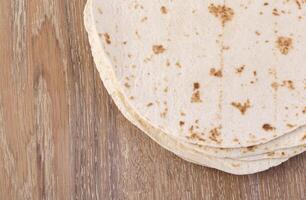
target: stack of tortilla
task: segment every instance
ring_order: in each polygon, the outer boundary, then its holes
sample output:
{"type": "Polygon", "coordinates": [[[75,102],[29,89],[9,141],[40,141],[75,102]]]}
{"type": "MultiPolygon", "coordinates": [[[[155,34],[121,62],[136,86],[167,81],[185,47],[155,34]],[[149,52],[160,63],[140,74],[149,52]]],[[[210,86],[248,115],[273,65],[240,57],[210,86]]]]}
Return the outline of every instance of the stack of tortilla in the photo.
{"type": "Polygon", "coordinates": [[[88,33],[94,59],[104,85],[125,117],[162,146],[182,158],[188,161],[234,174],[250,174],[265,170],[278,165],[292,157],[303,153],[306,149],[306,0],[282,1],[263,1],[253,0],[247,1],[177,0],[173,1],[135,0],[88,0],[85,10],[85,25],[88,33]]]}

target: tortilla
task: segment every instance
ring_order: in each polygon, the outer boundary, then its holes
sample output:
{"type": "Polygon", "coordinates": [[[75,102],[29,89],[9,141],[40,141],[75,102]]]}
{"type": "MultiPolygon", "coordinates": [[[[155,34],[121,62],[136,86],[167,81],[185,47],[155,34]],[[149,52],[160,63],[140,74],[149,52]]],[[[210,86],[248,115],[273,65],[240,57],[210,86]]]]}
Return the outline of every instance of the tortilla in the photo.
{"type": "Polygon", "coordinates": [[[151,125],[174,137],[187,142],[213,147],[230,148],[245,147],[266,143],[305,125],[306,119],[305,108],[306,97],[305,86],[306,68],[301,66],[306,55],[305,48],[306,44],[305,5],[298,6],[294,1],[283,2],[279,1],[270,2],[268,6],[259,1],[238,1],[232,2],[200,1],[190,0],[187,5],[185,1],[166,2],[121,0],[108,1],[104,0],[94,0],[92,13],[101,46],[110,65],[113,77],[118,83],[118,87],[133,109],[151,125]],[[279,12],[285,9],[285,13],[279,12]]]}
{"type": "MultiPolygon", "coordinates": [[[[200,154],[196,156],[192,155],[195,151],[189,149],[180,144],[174,139],[163,133],[152,126],[147,124],[145,120],[130,106],[129,105],[129,101],[125,100],[126,98],[123,93],[120,92],[120,85],[117,83],[110,64],[104,57],[98,54],[103,53],[98,44],[99,44],[94,35],[94,29],[88,21],[88,17],[91,17],[89,12],[87,9],[87,14],[85,17],[85,21],[87,18],[87,29],[89,33],[90,38],[93,52],[98,69],[100,73],[105,86],[115,101],[119,108],[127,118],[147,133],[151,137],[163,146],[173,152],[182,157],[186,156],[189,160],[193,160],[194,156],[196,158],[194,162],[200,163],[207,166],[212,167],[226,171],[230,173],[240,174],[247,173],[253,173],[264,170],[272,166],[275,166],[288,159],[266,159],[259,161],[244,162],[240,161],[236,161],[229,159],[223,159],[223,160],[215,158],[200,154]],[[231,169],[228,169],[231,164],[237,166],[231,169]],[[243,165],[245,167],[236,167],[239,165],[243,165]],[[192,153],[186,153],[191,151],[192,153]],[[233,163],[230,162],[237,162],[233,163]]],[[[89,0],[88,4],[92,3],[89,0]]]]}

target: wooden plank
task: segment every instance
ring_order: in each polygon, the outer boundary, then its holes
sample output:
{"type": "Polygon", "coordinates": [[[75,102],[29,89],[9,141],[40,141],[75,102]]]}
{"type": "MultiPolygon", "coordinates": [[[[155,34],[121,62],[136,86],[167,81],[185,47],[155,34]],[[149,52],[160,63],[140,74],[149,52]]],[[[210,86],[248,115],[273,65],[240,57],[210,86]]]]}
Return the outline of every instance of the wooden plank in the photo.
{"type": "Polygon", "coordinates": [[[83,10],[86,0],[29,0],[3,0],[0,4],[0,147],[0,199],[306,199],[306,155],[301,155],[274,169],[254,175],[244,176],[235,176],[185,162],[160,147],[127,121],[119,112],[105,90],[93,63],[83,23],[83,10]]]}

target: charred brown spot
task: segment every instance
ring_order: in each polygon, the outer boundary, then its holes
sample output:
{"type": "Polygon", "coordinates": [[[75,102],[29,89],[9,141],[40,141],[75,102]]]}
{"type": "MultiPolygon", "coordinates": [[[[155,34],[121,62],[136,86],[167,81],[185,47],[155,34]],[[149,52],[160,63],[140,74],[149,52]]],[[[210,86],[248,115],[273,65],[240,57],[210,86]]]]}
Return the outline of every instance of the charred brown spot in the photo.
{"type": "Polygon", "coordinates": [[[182,112],[180,112],[181,117],[182,116],[186,116],[186,113],[182,112]]]}
{"type": "Polygon", "coordinates": [[[104,39],[107,44],[111,44],[111,39],[109,34],[108,33],[104,33],[104,35],[103,33],[104,39]]]}
{"type": "Polygon", "coordinates": [[[292,124],[286,124],[286,126],[290,128],[294,128],[296,126],[292,124]]]}
{"type": "Polygon", "coordinates": [[[268,156],[270,157],[275,155],[275,152],[268,152],[267,155],[268,156]]]}
{"type": "Polygon", "coordinates": [[[275,7],[272,12],[273,15],[275,16],[279,16],[281,14],[279,12],[275,7]]]}
{"type": "Polygon", "coordinates": [[[175,64],[178,68],[182,68],[182,64],[181,66],[180,62],[176,62],[176,64],[175,64]]]}
{"type": "Polygon", "coordinates": [[[197,133],[193,131],[193,126],[192,126],[189,128],[190,136],[187,136],[188,139],[190,139],[202,141],[204,142],[206,140],[204,139],[197,133]]]}
{"type": "Polygon", "coordinates": [[[223,26],[228,22],[231,21],[234,15],[234,12],[232,8],[227,7],[224,5],[220,5],[210,4],[210,6],[208,8],[210,13],[219,19],[220,19],[221,22],[223,26]]]}
{"type": "Polygon", "coordinates": [[[191,102],[194,103],[200,103],[202,102],[200,92],[200,84],[197,82],[196,81],[193,85],[193,91],[194,91],[191,97],[191,102]]]}
{"type": "Polygon", "coordinates": [[[218,77],[222,77],[223,75],[222,71],[220,70],[218,70],[214,68],[213,67],[210,71],[210,75],[213,76],[218,77]]]}
{"type": "Polygon", "coordinates": [[[130,88],[131,87],[129,83],[125,83],[124,85],[126,88],[130,88]]]}
{"type": "Polygon", "coordinates": [[[163,93],[167,93],[169,89],[168,88],[167,86],[166,89],[165,87],[163,91],[165,92],[163,93]]]}
{"type": "Polygon", "coordinates": [[[306,3],[306,1],[304,0],[295,0],[296,3],[298,7],[298,9],[302,9],[302,4],[306,3]]]}
{"type": "Polygon", "coordinates": [[[233,142],[239,143],[239,141],[236,137],[235,139],[234,137],[233,142]]]}
{"type": "Polygon", "coordinates": [[[162,46],[164,45],[153,45],[152,49],[155,54],[161,54],[165,52],[167,50],[162,46]]]}
{"type": "Polygon", "coordinates": [[[305,106],[302,112],[304,114],[306,114],[306,106],[305,106]]]}
{"type": "Polygon", "coordinates": [[[194,90],[196,90],[200,88],[200,84],[197,82],[195,83],[194,84],[194,90]]]}
{"type": "Polygon", "coordinates": [[[282,37],[278,37],[277,42],[276,40],[277,47],[279,50],[283,55],[287,55],[292,48],[293,46],[293,42],[292,38],[288,37],[286,37],[280,36],[282,37]]]}
{"type": "Polygon", "coordinates": [[[167,116],[168,112],[168,108],[166,107],[162,113],[160,113],[160,115],[163,119],[164,118],[167,116]]]}
{"type": "Polygon", "coordinates": [[[179,121],[179,125],[182,126],[186,125],[185,124],[185,122],[183,121],[179,121]]]}
{"type": "Polygon", "coordinates": [[[164,6],[163,5],[160,9],[161,13],[163,14],[167,14],[168,13],[168,9],[164,6]]]}
{"type": "Polygon", "coordinates": [[[274,131],[275,129],[275,127],[274,127],[269,124],[265,124],[261,127],[266,131],[274,131]]]}
{"type": "Polygon", "coordinates": [[[98,10],[99,14],[101,14],[102,16],[103,12],[101,8],[96,9],[98,10]]]}
{"type": "Polygon", "coordinates": [[[201,103],[202,102],[200,94],[200,90],[199,92],[198,90],[196,91],[192,94],[191,101],[193,103],[201,103]]]}
{"type": "Polygon", "coordinates": [[[217,143],[221,143],[221,139],[219,138],[221,134],[220,129],[222,127],[219,127],[215,128],[211,130],[210,131],[209,139],[217,143]]]}
{"type": "Polygon", "coordinates": [[[239,110],[243,116],[246,112],[247,110],[247,109],[251,107],[250,101],[248,99],[246,102],[242,103],[232,102],[231,105],[239,110]]]}
{"type": "Polygon", "coordinates": [[[244,71],[245,67],[245,65],[242,65],[242,66],[236,69],[236,73],[239,74],[240,74],[244,71]]]}
{"type": "Polygon", "coordinates": [[[279,84],[277,82],[273,82],[271,85],[271,86],[274,90],[278,90],[279,84]]]}
{"type": "Polygon", "coordinates": [[[141,22],[144,22],[148,20],[148,17],[143,17],[141,20],[141,22]]]}
{"type": "Polygon", "coordinates": [[[153,106],[153,103],[149,103],[148,102],[147,107],[149,107],[153,106]]]}
{"type": "Polygon", "coordinates": [[[254,151],[256,148],[256,146],[251,146],[247,147],[247,150],[251,152],[255,152],[254,151]]]}
{"type": "Polygon", "coordinates": [[[286,87],[291,90],[294,90],[295,88],[293,81],[289,80],[284,80],[286,81],[283,81],[281,86],[284,87],[286,87]]]}

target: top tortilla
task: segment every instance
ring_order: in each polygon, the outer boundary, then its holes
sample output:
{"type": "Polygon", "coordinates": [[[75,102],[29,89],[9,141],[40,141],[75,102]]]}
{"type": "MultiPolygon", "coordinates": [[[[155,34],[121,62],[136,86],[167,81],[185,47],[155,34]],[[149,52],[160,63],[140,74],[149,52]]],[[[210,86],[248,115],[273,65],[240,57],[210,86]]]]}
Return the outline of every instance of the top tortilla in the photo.
{"type": "Polygon", "coordinates": [[[215,1],[184,1],[180,0],[173,2],[169,1],[127,0],[93,0],[93,14],[104,51],[100,56],[107,56],[120,89],[135,111],[141,115],[149,124],[162,130],[168,134],[189,142],[208,146],[228,148],[243,147],[265,143],[292,131],[306,123],[306,94],[305,90],[306,68],[305,64],[306,50],[306,8],[303,2],[289,1],[270,1],[267,6],[263,1],[237,1],[233,2],[215,1]]]}

